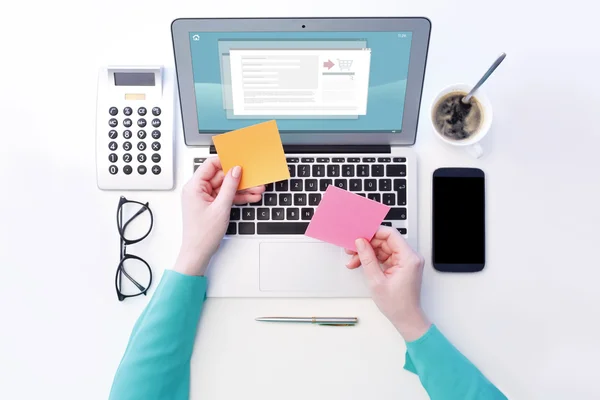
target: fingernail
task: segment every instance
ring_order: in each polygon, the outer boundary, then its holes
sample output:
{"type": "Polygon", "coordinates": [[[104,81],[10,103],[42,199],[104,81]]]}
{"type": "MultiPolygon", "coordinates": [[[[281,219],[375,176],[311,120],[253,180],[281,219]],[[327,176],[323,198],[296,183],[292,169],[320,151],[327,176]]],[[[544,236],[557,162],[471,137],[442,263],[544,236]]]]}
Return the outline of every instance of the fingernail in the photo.
{"type": "Polygon", "coordinates": [[[237,178],[239,178],[241,174],[241,167],[239,166],[234,166],[232,170],[232,177],[237,178]]]}
{"type": "Polygon", "coordinates": [[[363,239],[357,239],[355,242],[355,244],[356,248],[360,251],[362,251],[365,247],[363,239]]]}

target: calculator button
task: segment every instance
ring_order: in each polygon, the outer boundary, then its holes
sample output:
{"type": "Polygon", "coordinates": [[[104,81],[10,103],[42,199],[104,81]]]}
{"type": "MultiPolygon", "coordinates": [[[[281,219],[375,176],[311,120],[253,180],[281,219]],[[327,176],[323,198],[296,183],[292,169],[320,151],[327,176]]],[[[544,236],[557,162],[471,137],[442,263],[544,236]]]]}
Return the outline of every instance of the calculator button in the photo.
{"type": "Polygon", "coordinates": [[[146,115],[147,111],[148,110],[144,107],[140,107],[139,109],[138,107],[138,115],[142,116],[146,115]]]}
{"type": "Polygon", "coordinates": [[[138,166],[137,170],[140,175],[144,175],[147,171],[147,168],[143,165],[139,165],[141,166],[138,166]]]}
{"type": "Polygon", "coordinates": [[[109,153],[109,160],[111,163],[115,163],[118,159],[118,157],[115,153],[111,153],[110,155],[109,153]]]}
{"type": "Polygon", "coordinates": [[[152,133],[152,138],[156,140],[160,138],[161,136],[161,132],[158,130],[153,130],[152,133]]]}
{"type": "Polygon", "coordinates": [[[127,118],[123,120],[123,125],[128,128],[132,126],[132,120],[128,118],[127,118]]]}
{"type": "Polygon", "coordinates": [[[141,118],[139,120],[138,118],[137,124],[138,126],[143,128],[144,127],[147,125],[147,121],[145,119],[141,118]]]}
{"type": "Polygon", "coordinates": [[[145,154],[141,153],[139,154],[138,154],[137,158],[138,162],[143,163],[145,162],[147,158],[145,154]]]}
{"type": "Polygon", "coordinates": [[[114,165],[110,165],[112,166],[109,166],[109,170],[110,174],[114,175],[118,173],[118,167],[114,165]]]}
{"type": "Polygon", "coordinates": [[[110,130],[109,133],[109,138],[112,139],[116,139],[118,135],[118,132],[115,130],[110,130]]]}
{"type": "Polygon", "coordinates": [[[127,141],[126,140],[123,144],[123,149],[126,151],[130,151],[132,149],[132,145],[131,142],[127,141]]]}
{"type": "Polygon", "coordinates": [[[146,135],[146,131],[144,130],[139,130],[137,133],[137,137],[140,139],[145,139],[146,135]]]}
{"type": "Polygon", "coordinates": [[[118,144],[116,142],[112,141],[111,141],[108,146],[111,151],[115,151],[118,147],[118,144]]]}
{"type": "Polygon", "coordinates": [[[110,107],[109,110],[109,114],[112,116],[116,116],[118,113],[118,108],[114,107],[110,107]]]}
{"type": "Polygon", "coordinates": [[[152,170],[151,168],[153,174],[156,175],[160,174],[161,170],[160,166],[156,165],[152,167],[152,170]]]}
{"type": "Polygon", "coordinates": [[[160,127],[161,125],[161,120],[157,118],[154,118],[151,122],[152,126],[156,128],[160,127]]]}
{"type": "Polygon", "coordinates": [[[127,153],[126,152],[123,156],[123,160],[126,164],[127,163],[131,162],[132,158],[131,154],[127,153]]]}
{"type": "Polygon", "coordinates": [[[129,130],[125,130],[124,129],[123,134],[124,139],[131,139],[132,135],[132,132],[129,130]]]}
{"type": "Polygon", "coordinates": [[[123,167],[123,172],[127,175],[131,174],[132,172],[132,167],[129,165],[127,165],[123,167]]]}
{"type": "Polygon", "coordinates": [[[109,121],[109,126],[114,128],[115,127],[118,125],[118,120],[114,118],[111,118],[109,121]]]}
{"type": "Polygon", "coordinates": [[[155,116],[159,116],[161,113],[161,109],[158,107],[153,107],[152,110],[152,114],[155,116]]]}
{"type": "Polygon", "coordinates": [[[131,107],[125,107],[123,111],[123,112],[126,116],[130,116],[131,115],[133,111],[131,107]]]}
{"type": "Polygon", "coordinates": [[[138,150],[143,151],[146,149],[146,144],[143,142],[139,142],[137,145],[138,150]]]}
{"type": "Polygon", "coordinates": [[[159,142],[153,142],[152,145],[152,149],[153,151],[157,151],[160,150],[161,146],[159,142]]]}
{"type": "Polygon", "coordinates": [[[156,153],[151,156],[152,161],[156,163],[160,162],[161,158],[160,154],[156,153]]]}

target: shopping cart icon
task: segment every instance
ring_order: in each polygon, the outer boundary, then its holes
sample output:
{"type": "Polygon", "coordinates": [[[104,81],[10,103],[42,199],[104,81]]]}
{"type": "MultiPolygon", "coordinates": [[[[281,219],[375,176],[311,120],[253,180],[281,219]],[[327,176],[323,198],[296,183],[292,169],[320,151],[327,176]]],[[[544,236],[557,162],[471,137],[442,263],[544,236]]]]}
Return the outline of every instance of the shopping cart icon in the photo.
{"type": "Polygon", "coordinates": [[[349,71],[351,68],[353,61],[354,60],[344,60],[338,59],[338,63],[339,65],[340,71],[345,71],[343,70],[349,71]]]}

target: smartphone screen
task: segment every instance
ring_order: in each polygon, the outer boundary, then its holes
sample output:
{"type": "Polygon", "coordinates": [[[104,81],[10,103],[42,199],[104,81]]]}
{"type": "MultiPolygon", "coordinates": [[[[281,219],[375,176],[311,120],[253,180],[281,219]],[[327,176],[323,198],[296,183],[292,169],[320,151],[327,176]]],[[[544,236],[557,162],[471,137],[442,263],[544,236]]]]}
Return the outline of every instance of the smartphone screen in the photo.
{"type": "Polygon", "coordinates": [[[482,270],[485,264],[485,180],[483,171],[471,168],[442,168],[435,171],[433,178],[433,264],[437,270],[451,272],[473,272],[482,270]]]}

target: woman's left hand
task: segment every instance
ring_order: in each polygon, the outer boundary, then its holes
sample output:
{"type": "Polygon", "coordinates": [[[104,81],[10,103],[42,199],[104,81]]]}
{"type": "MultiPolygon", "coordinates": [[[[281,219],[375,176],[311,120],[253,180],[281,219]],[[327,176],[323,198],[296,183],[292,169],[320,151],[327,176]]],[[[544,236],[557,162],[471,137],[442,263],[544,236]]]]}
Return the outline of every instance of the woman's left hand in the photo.
{"type": "Polygon", "coordinates": [[[261,186],[241,191],[237,191],[242,172],[241,167],[237,166],[233,168],[225,175],[219,159],[215,157],[207,160],[198,168],[191,179],[184,187],[182,191],[182,225],[183,229],[181,249],[174,270],[187,275],[204,275],[209,262],[212,256],[216,251],[228,227],[230,212],[232,204],[240,204],[256,202],[260,200],[265,187],[261,186]]]}

